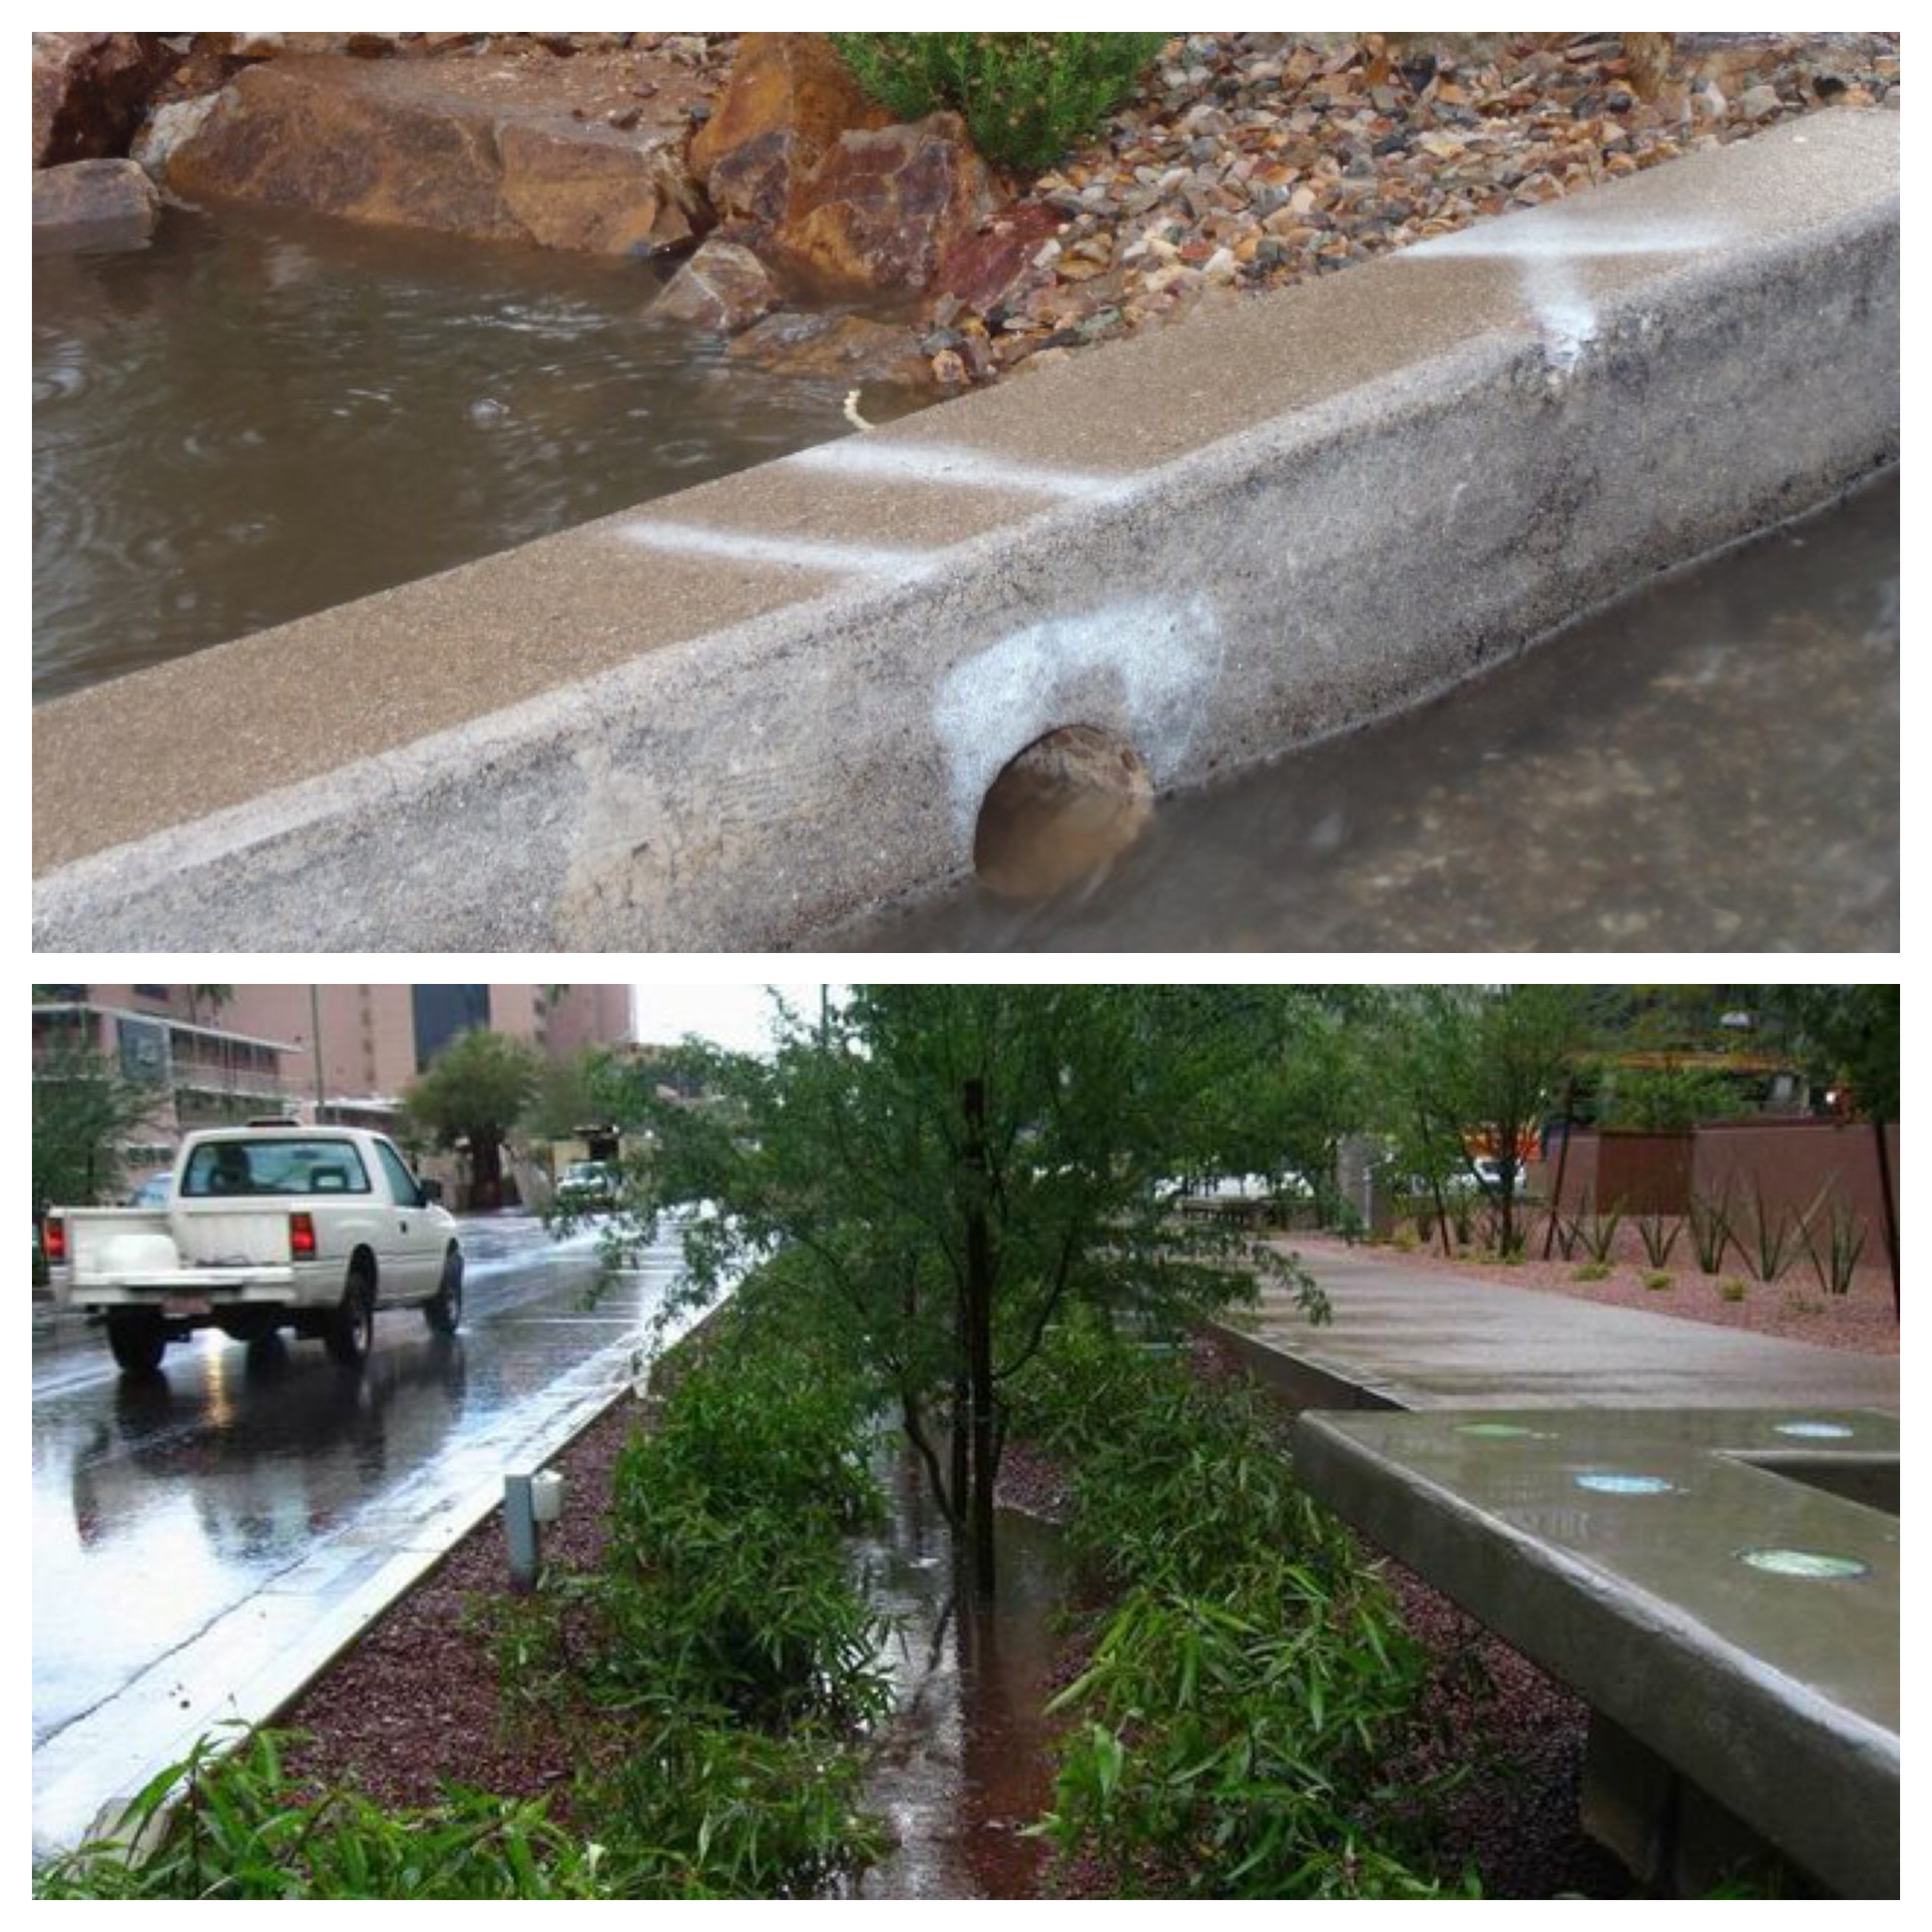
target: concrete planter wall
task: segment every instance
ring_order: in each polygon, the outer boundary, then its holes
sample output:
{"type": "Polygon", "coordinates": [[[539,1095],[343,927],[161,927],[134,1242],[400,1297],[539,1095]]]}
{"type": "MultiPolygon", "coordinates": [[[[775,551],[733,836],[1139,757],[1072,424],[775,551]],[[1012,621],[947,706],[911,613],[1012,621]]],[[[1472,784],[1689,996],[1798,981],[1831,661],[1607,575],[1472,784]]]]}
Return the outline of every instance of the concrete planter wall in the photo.
{"type": "Polygon", "coordinates": [[[1160,788],[1184,786],[1417,702],[1664,570],[1823,501],[1898,453],[1898,117],[1845,110],[1826,114],[950,402],[919,416],[44,706],[35,715],[36,944],[73,950],[705,950],[782,947],[969,867],[979,804],[1004,764],[1047,731],[1081,724],[1133,747],[1160,788]]]}

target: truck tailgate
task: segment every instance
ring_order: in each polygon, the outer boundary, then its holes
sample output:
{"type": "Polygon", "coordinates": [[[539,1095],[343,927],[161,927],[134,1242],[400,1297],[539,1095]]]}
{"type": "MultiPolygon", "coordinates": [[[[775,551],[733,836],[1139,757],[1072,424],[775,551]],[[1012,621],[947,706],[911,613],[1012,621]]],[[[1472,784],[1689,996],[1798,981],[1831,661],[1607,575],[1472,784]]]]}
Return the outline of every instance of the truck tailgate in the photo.
{"type": "Polygon", "coordinates": [[[253,1208],[186,1206],[178,1203],[171,1214],[173,1243],[179,1251],[178,1266],[244,1266],[287,1263],[290,1258],[287,1210],[253,1208]]]}

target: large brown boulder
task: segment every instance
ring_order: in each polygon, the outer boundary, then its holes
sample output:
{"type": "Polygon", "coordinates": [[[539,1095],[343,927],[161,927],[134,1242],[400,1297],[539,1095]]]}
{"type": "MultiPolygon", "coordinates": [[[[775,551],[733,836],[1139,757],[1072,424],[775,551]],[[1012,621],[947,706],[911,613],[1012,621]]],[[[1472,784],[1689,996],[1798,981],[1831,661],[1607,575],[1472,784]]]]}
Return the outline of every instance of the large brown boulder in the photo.
{"type": "Polygon", "coordinates": [[[39,168],[88,159],[124,156],[150,99],[181,58],[158,34],[108,33],[35,33],[32,37],[32,103],[33,167],[39,168]]]}
{"type": "Polygon", "coordinates": [[[33,176],[33,252],[140,245],[149,240],[160,214],[160,199],[152,182],[137,162],[102,158],[37,170],[33,176]]]}
{"type": "Polygon", "coordinates": [[[752,251],[737,243],[714,238],[705,242],[673,277],[647,311],[652,318],[671,321],[720,334],[736,334],[778,305],[781,297],[768,272],[752,251]]]}
{"type": "Polygon", "coordinates": [[[691,144],[691,165],[721,220],[770,228],[782,220],[794,189],[845,132],[886,127],[890,117],[865,97],[823,34],[746,33],[741,38],[724,92],[691,144]]]}
{"type": "Polygon", "coordinates": [[[772,233],[772,245],[782,256],[829,289],[862,293],[926,291],[947,254],[991,216],[1001,200],[994,176],[973,148],[959,116],[941,112],[914,124],[847,132],[827,151],[808,177],[795,185],[783,220],[772,233]]]}
{"type": "Polygon", "coordinates": [[[511,72],[462,56],[393,61],[340,57],[285,57],[245,68],[166,157],[166,185],[177,195],[298,207],[353,220],[600,253],[654,251],[688,243],[701,221],[701,199],[683,163],[690,79],[646,95],[650,65],[637,55],[543,61],[511,72]]]}

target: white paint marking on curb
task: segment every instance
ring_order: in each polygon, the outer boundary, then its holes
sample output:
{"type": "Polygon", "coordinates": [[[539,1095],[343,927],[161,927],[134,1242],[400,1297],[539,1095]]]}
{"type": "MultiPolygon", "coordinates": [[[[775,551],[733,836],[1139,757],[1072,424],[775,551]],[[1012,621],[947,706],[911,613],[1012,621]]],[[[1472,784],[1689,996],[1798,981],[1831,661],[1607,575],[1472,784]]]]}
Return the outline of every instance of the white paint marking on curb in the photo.
{"type": "Polygon", "coordinates": [[[965,445],[915,442],[896,443],[866,438],[844,438],[795,453],[782,460],[786,465],[861,478],[880,478],[1047,495],[1071,500],[1102,501],[1123,499],[1140,485],[1142,478],[1081,471],[1011,459],[965,445]]]}
{"type": "Polygon", "coordinates": [[[663,521],[640,521],[623,526],[620,533],[625,540],[651,548],[717,557],[737,563],[778,565],[833,575],[854,576],[921,577],[929,573],[941,553],[846,544],[812,539],[777,537],[663,521]]]}
{"type": "Polygon", "coordinates": [[[1532,211],[1429,240],[1399,251],[1391,258],[1429,260],[1445,257],[1514,260],[1518,265],[1524,294],[1545,333],[1548,358],[1559,367],[1572,367],[1596,332],[1596,316],[1577,265],[1584,259],[1698,252],[1720,244],[1727,231],[1695,222],[1646,225],[1610,224],[1554,208],[1532,211]]]}
{"type": "Polygon", "coordinates": [[[1007,761],[1048,731],[1071,723],[1108,725],[1114,713],[1159,784],[1177,766],[1203,717],[1205,699],[1218,679],[1224,642],[1212,603],[1199,592],[1185,599],[1168,597],[1135,600],[1025,626],[951,669],[935,696],[932,724],[947,758],[956,832],[968,845],[984,794],[1007,761]],[[1093,686],[1110,674],[1118,683],[1118,703],[1092,716],[1093,686]]]}

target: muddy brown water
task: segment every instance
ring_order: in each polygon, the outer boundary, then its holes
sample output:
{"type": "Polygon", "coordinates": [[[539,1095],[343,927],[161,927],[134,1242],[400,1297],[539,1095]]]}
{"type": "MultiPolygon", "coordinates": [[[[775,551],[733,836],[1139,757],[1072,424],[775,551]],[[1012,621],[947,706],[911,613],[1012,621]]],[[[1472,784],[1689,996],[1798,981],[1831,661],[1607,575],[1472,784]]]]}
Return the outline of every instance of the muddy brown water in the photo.
{"type": "MultiPolygon", "coordinates": [[[[1832,508],[1649,585],[1482,677],[1406,714],[1162,803],[1129,849],[1067,884],[1066,851],[1025,852],[1026,828],[1001,824],[1004,872],[1046,879],[1061,889],[1016,906],[1007,877],[978,881],[828,935],[822,943],[859,950],[1894,950],[1899,936],[1899,483],[1894,472],[1832,508]]],[[[1041,800],[1032,837],[1106,852],[1081,812],[1041,800]]]]}
{"type": "Polygon", "coordinates": [[[852,1891],[855,1897],[917,1899],[1023,1898],[1038,1896],[1053,1853],[1045,1841],[1025,1834],[1052,1799],[1051,1722],[1044,1714],[1059,1645],[1056,1621],[1068,1589],[1068,1566],[1055,1528],[1013,1510],[997,1511],[996,1592],[990,1605],[955,1587],[951,1536],[910,1451],[884,1451],[877,1469],[889,1497],[885,1526],[856,1546],[858,1571],[871,1602],[893,1627],[883,1659],[895,1697],[868,1776],[867,1805],[884,1817],[899,1843],[852,1891]]]}
{"type": "MultiPolygon", "coordinates": [[[[214,213],[169,209],[149,247],[37,257],[33,273],[34,668],[36,698],[52,696],[355,598],[842,434],[845,382],[780,378],[726,363],[715,338],[643,319],[662,272],[649,265],[368,228],[318,217],[233,208],[214,213]]],[[[867,392],[868,414],[890,416],[890,402],[867,392]]]]}

